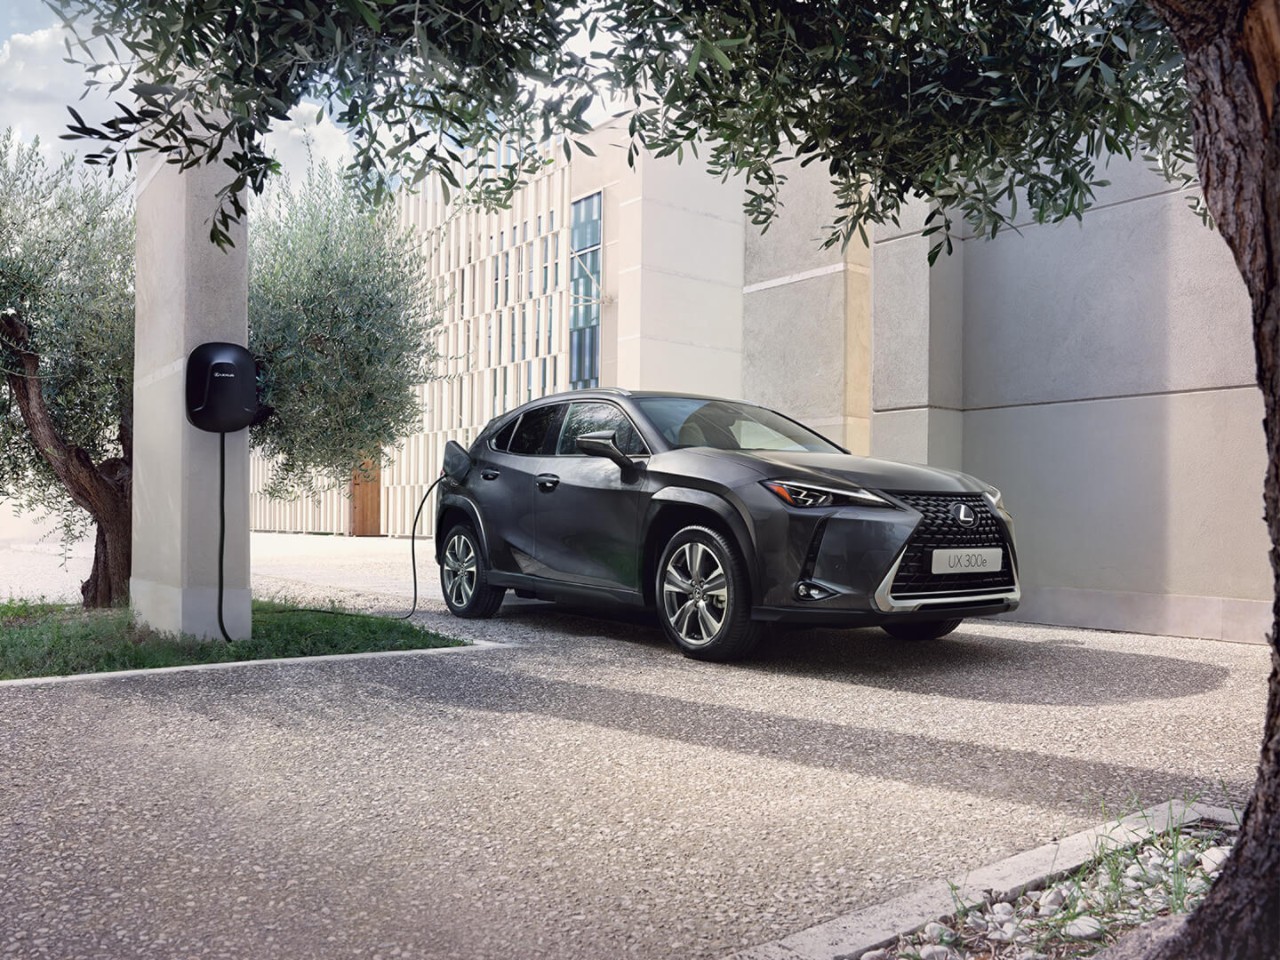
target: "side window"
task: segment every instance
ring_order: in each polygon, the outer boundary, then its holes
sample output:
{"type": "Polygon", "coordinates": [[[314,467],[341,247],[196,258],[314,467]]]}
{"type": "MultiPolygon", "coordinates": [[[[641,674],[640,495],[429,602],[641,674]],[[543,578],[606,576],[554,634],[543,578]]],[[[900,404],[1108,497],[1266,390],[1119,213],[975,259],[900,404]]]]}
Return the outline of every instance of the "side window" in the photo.
{"type": "Polygon", "coordinates": [[[508,451],[513,454],[532,455],[550,455],[565,407],[563,403],[531,409],[522,415],[509,444],[508,451]]]}
{"type": "Polygon", "coordinates": [[[614,434],[616,444],[623,453],[629,455],[642,455],[648,452],[642,440],[631,422],[621,409],[610,403],[602,402],[580,402],[571,404],[563,426],[556,449],[556,455],[571,455],[577,453],[576,441],[579,436],[593,432],[608,431],[614,434]]]}
{"type": "Polygon", "coordinates": [[[490,445],[492,449],[499,451],[506,451],[516,428],[519,418],[512,418],[490,441],[490,445]]]}

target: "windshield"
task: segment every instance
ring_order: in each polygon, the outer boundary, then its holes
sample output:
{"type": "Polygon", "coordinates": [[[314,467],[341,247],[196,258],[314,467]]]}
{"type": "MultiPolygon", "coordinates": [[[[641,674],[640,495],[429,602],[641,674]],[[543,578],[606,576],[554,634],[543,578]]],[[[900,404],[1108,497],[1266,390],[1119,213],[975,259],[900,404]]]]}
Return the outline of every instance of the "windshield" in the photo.
{"type": "Polygon", "coordinates": [[[842,453],[841,449],[807,428],[768,409],[740,402],[674,397],[641,397],[632,400],[673,448],[704,446],[724,450],[760,450],[801,452],[842,453]]]}

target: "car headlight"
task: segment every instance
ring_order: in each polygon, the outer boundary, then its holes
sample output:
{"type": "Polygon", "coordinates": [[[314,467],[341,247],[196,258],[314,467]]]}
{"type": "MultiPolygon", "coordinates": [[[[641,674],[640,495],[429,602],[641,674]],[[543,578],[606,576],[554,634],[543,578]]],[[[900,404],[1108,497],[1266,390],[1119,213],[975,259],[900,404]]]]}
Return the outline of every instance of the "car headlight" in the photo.
{"type": "Polygon", "coordinates": [[[990,502],[997,512],[1008,513],[1003,501],[1002,492],[997,488],[989,484],[985,484],[984,494],[990,502]]]}
{"type": "Polygon", "coordinates": [[[892,506],[889,502],[871,492],[855,487],[839,489],[822,487],[793,481],[770,480],[761,482],[763,486],[789,506],[804,508],[852,505],[875,506],[892,506]]]}

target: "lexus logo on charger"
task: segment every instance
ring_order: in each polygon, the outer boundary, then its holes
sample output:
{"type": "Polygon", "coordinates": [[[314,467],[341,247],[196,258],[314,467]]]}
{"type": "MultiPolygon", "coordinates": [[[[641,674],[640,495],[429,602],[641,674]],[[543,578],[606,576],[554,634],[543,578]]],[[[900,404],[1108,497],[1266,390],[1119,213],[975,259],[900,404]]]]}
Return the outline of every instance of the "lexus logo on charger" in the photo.
{"type": "Polygon", "coordinates": [[[956,502],[951,505],[950,510],[951,514],[960,525],[967,528],[974,526],[977,522],[977,515],[973,508],[968,504],[961,502],[956,502]]]}

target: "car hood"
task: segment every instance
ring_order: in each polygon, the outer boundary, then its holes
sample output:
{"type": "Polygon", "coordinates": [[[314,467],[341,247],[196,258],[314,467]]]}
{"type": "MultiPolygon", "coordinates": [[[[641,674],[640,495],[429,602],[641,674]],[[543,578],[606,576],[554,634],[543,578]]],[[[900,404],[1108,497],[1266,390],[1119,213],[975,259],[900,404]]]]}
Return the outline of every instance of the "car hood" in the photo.
{"type": "Polygon", "coordinates": [[[688,452],[696,452],[708,458],[754,470],[760,479],[797,480],[829,485],[856,485],[862,487],[887,491],[957,493],[981,493],[987,485],[966,474],[941,468],[844,454],[799,452],[751,451],[725,451],[694,447],[688,452]]]}

